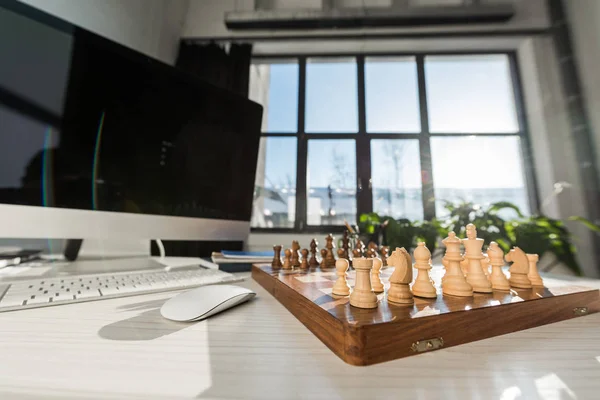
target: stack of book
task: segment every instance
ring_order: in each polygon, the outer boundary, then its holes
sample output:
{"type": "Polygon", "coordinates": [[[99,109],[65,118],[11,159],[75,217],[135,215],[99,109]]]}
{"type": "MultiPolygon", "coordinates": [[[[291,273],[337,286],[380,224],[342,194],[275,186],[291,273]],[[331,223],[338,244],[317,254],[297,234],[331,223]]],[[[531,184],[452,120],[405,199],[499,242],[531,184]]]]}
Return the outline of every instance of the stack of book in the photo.
{"type": "Polygon", "coordinates": [[[273,251],[256,252],[224,250],[220,252],[213,252],[211,255],[212,262],[218,265],[220,270],[228,272],[237,272],[250,271],[252,264],[261,263],[270,263],[273,258],[273,251]]]}

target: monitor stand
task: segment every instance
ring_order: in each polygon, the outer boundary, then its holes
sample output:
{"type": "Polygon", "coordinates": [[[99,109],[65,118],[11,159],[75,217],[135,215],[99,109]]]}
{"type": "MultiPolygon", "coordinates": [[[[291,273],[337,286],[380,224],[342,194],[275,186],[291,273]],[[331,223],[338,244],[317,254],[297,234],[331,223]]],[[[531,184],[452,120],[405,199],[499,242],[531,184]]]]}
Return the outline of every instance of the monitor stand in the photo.
{"type": "Polygon", "coordinates": [[[64,250],[64,256],[66,260],[71,261],[75,261],[77,258],[83,242],[83,239],[67,239],[64,250]]]}

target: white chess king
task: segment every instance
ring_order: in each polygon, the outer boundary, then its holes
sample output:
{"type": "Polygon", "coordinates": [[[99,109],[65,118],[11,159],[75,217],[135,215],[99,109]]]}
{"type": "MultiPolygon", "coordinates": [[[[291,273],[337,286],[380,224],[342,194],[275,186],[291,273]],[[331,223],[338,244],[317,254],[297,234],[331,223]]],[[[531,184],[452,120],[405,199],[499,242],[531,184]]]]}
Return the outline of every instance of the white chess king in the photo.
{"type": "Polygon", "coordinates": [[[482,269],[481,260],[485,258],[482,252],[482,248],[485,240],[477,237],[477,231],[474,224],[468,224],[466,228],[467,234],[467,238],[461,240],[465,249],[465,258],[468,262],[467,281],[472,287],[474,292],[483,293],[492,293],[492,284],[487,278],[482,269]]]}

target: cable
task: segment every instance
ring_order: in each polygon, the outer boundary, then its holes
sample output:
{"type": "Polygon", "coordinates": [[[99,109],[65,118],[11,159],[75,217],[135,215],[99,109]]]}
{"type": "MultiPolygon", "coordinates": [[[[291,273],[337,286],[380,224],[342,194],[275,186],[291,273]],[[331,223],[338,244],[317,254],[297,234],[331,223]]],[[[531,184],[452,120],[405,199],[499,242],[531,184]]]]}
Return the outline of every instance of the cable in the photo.
{"type": "Polygon", "coordinates": [[[155,239],[157,246],[159,250],[159,255],[161,259],[164,259],[166,255],[164,246],[161,240],[159,239],[155,239]]]}

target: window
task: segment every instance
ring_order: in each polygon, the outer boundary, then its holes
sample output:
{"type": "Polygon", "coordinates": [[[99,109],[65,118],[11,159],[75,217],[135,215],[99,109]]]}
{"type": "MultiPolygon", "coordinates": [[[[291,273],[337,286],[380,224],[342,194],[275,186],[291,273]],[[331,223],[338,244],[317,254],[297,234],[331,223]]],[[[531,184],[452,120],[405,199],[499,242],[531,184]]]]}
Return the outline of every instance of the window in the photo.
{"type": "Polygon", "coordinates": [[[347,139],[337,140],[316,140],[308,140],[307,184],[308,188],[307,203],[307,225],[343,225],[344,221],[356,221],[356,166],[355,141],[347,139]]]}
{"type": "Polygon", "coordinates": [[[308,59],[306,67],[306,118],[305,122],[306,132],[344,133],[345,132],[356,133],[358,128],[357,81],[357,69],[355,59],[308,59]]]}
{"type": "Polygon", "coordinates": [[[484,205],[499,201],[511,201],[526,213],[537,205],[531,201],[531,179],[527,174],[527,136],[518,112],[521,101],[516,95],[513,73],[516,61],[513,54],[453,55],[428,55],[328,57],[300,57],[284,60],[266,57],[254,60],[251,67],[250,97],[264,106],[263,133],[258,161],[252,228],[307,230],[328,230],[345,222],[355,223],[360,214],[374,211],[381,215],[419,220],[445,216],[444,202],[472,201],[484,205]]]}

